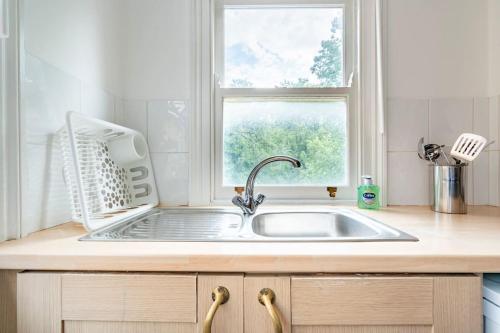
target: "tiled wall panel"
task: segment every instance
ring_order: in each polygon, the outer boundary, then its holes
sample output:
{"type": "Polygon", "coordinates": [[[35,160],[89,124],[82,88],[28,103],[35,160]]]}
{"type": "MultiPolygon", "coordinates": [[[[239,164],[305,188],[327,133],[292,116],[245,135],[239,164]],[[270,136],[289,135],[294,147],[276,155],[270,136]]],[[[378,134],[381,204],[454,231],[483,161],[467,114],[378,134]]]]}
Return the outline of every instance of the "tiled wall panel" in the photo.
{"type": "MultiPolygon", "coordinates": [[[[390,99],[388,105],[388,203],[395,205],[417,205],[428,204],[430,200],[431,186],[430,182],[431,172],[428,163],[419,159],[417,155],[417,142],[420,137],[424,137],[426,142],[445,144],[449,150],[456,139],[462,132],[470,132],[482,135],[489,139],[498,142],[499,120],[499,97],[490,98],[478,97],[476,98],[418,99],[390,99]]],[[[499,144],[494,144],[485,151],[477,160],[470,164],[468,172],[468,194],[467,199],[470,204],[480,205],[487,204],[499,205],[498,193],[500,188],[498,179],[500,171],[498,164],[499,144]]]]}
{"type": "Polygon", "coordinates": [[[168,206],[188,205],[188,193],[189,158],[188,149],[188,102],[179,100],[175,101],[165,100],[144,101],[134,100],[123,100],[123,116],[121,121],[122,125],[133,128],[141,132],[148,139],[148,143],[151,153],[154,171],[161,205],[168,206]]]}
{"type": "Polygon", "coordinates": [[[57,225],[69,221],[71,217],[70,203],[64,180],[61,152],[55,134],[65,124],[65,116],[68,111],[77,111],[101,119],[113,121],[115,116],[115,97],[101,89],[85,84],[73,76],[26,52],[22,83],[21,116],[22,139],[21,158],[22,177],[21,182],[21,221],[21,232],[23,236],[35,231],[57,225]]]}

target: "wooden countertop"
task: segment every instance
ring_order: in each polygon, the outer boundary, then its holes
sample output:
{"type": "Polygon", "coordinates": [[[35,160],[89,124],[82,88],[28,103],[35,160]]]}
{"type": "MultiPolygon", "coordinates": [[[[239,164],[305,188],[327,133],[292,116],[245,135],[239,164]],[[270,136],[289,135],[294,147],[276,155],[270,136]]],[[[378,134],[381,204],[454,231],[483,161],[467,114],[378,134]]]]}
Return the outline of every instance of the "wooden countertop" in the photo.
{"type": "Polygon", "coordinates": [[[116,271],[175,271],[198,272],[295,272],[322,272],[369,273],[384,272],[433,273],[500,272],[500,208],[483,206],[469,207],[468,215],[452,215],[433,213],[428,207],[406,206],[394,206],[378,211],[361,211],[366,215],[418,237],[419,242],[373,242],[261,243],[191,242],[82,242],[77,239],[86,233],[80,224],[70,223],[35,233],[23,239],[0,243],[0,269],[116,271]]]}

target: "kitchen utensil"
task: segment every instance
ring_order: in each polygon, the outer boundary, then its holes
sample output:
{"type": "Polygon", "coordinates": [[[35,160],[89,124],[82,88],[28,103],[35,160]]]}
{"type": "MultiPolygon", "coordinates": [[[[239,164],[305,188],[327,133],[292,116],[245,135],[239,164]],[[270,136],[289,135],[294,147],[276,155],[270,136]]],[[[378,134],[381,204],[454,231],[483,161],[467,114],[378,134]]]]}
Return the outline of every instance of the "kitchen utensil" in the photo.
{"type": "Polygon", "coordinates": [[[444,147],[444,145],[432,144],[425,144],[424,147],[425,154],[424,155],[425,159],[434,163],[437,163],[437,161],[441,154],[440,152],[442,147],[444,147]]]}
{"type": "Polygon", "coordinates": [[[418,142],[417,147],[417,153],[420,159],[425,160],[425,154],[424,143],[424,139],[425,138],[421,137],[418,142]]]}
{"type": "Polygon", "coordinates": [[[447,165],[451,165],[448,155],[444,150],[443,147],[442,148],[441,146],[439,150],[442,155],[445,159],[447,163],[447,165]]]}
{"type": "Polygon", "coordinates": [[[128,128],[73,112],[68,112],[66,116],[66,126],[57,132],[63,156],[65,179],[71,199],[73,220],[82,222],[89,231],[94,230],[145,212],[158,205],[158,197],[150,158],[147,144],[141,133],[128,128]]]}
{"type": "Polygon", "coordinates": [[[467,212],[466,197],[467,171],[467,164],[461,164],[459,165],[449,165],[443,166],[437,165],[433,166],[433,192],[432,190],[433,197],[431,207],[436,212],[465,214],[467,212]]]}
{"type": "Polygon", "coordinates": [[[458,138],[454,144],[451,151],[451,155],[461,161],[471,162],[476,159],[481,152],[485,148],[487,140],[482,136],[470,133],[462,133],[458,138]]]}

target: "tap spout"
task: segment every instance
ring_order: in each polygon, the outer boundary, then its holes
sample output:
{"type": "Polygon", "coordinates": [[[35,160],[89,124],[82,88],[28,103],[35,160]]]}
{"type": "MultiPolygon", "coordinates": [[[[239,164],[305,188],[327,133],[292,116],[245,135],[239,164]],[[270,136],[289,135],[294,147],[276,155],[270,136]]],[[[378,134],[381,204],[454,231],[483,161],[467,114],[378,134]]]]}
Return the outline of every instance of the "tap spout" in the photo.
{"type": "Polygon", "coordinates": [[[292,164],[296,168],[300,168],[302,164],[298,159],[287,156],[277,155],[265,159],[258,163],[249,174],[246,184],[244,197],[236,196],[233,198],[232,202],[243,210],[244,213],[248,215],[252,215],[255,213],[256,209],[264,200],[265,196],[261,194],[258,194],[256,199],[254,199],[254,191],[255,181],[257,176],[262,168],[267,165],[271,163],[278,162],[288,162],[292,164]]]}

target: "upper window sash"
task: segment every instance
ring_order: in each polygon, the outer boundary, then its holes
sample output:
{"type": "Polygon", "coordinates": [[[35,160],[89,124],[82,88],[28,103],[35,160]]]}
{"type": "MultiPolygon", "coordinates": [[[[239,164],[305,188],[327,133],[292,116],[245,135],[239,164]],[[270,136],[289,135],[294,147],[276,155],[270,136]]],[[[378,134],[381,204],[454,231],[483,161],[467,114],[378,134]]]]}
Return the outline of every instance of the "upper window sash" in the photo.
{"type": "MultiPolygon", "coordinates": [[[[356,38],[355,29],[355,8],[353,0],[216,0],[215,4],[214,21],[215,36],[214,41],[214,68],[216,79],[215,84],[216,88],[227,89],[238,89],[253,92],[247,88],[233,88],[224,86],[225,80],[225,76],[224,21],[224,8],[240,8],[285,7],[305,8],[324,7],[344,8],[343,23],[343,85],[336,87],[332,87],[316,88],[318,87],[305,88],[299,93],[304,93],[318,89],[336,89],[346,87],[351,87],[356,65],[355,48],[355,42],[356,38]]],[[[280,89],[299,89],[297,88],[263,88],[257,87],[251,89],[269,89],[278,91],[280,89]]],[[[333,90],[325,93],[338,93],[333,90]]],[[[294,93],[290,90],[289,93],[294,93]]]]}

